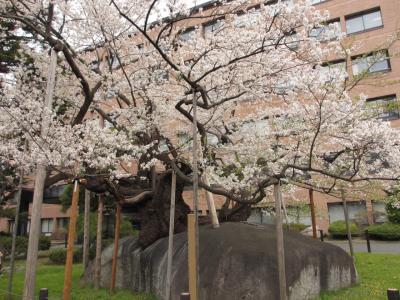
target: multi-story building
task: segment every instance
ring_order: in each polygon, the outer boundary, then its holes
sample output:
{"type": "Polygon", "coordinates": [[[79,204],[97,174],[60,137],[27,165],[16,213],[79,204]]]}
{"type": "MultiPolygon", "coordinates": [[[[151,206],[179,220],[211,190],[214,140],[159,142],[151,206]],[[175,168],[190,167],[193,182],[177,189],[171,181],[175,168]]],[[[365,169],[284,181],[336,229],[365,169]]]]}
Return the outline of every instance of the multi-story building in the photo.
{"type": "MultiPolygon", "coordinates": [[[[352,48],[351,55],[347,57],[336,57],[331,61],[326,63],[330,66],[346,67],[350,79],[358,82],[349,92],[352,97],[356,97],[361,93],[368,95],[367,103],[379,112],[379,118],[384,122],[389,122],[394,127],[400,127],[400,18],[400,1],[393,0],[311,0],[316,9],[323,11],[328,10],[330,14],[329,23],[335,23],[340,31],[347,34],[342,44],[347,48],[352,48]]],[[[382,222],[386,220],[384,203],[372,197],[360,197],[349,193],[347,196],[350,218],[362,224],[369,224],[382,222]]],[[[314,192],[314,199],[316,207],[317,226],[325,231],[328,229],[330,223],[337,220],[344,220],[342,199],[314,192]]],[[[289,219],[294,222],[299,221],[310,225],[309,209],[307,207],[309,197],[307,190],[300,190],[297,197],[304,200],[302,204],[297,203],[293,206],[289,205],[291,200],[287,198],[288,204],[289,219]]],[[[251,219],[257,222],[268,220],[268,211],[261,206],[251,219]]],[[[312,34],[317,38],[321,30],[315,29],[312,34]]]]}

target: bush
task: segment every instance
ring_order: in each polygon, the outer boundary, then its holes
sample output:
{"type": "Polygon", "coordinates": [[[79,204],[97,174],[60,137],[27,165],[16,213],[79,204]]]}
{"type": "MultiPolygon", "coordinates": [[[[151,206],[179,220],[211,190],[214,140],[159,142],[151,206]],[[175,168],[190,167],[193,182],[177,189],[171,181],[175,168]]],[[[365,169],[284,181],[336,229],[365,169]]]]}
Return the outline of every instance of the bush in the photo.
{"type": "Polygon", "coordinates": [[[134,229],[130,221],[122,217],[120,231],[120,236],[121,238],[129,236],[137,236],[138,234],[139,233],[135,230],[134,229]]]}
{"type": "MultiPolygon", "coordinates": [[[[16,255],[25,255],[27,251],[28,245],[28,238],[23,236],[17,236],[16,241],[16,255]]],[[[12,237],[10,236],[0,236],[0,250],[4,251],[6,256],[10,255],[11,251],[12,243],[12,237]]]]}
{"type": "Polygon", "coordinates": [[[39,250],[45,251],[43,250],[49,250],[51,246],[51,238],[46,236],[40,236],[39,243],[39,250]]]}
{"type": "MultiPolygon", "coordinates": [[[[52,263],[57,264],[65,264],[66,260],[66,249],[64,248],[58,248],[50,250],[49,257],[49,259],[52,263]]],[[[77,263],[82,261],[82,249],[80,248],[74,248],[73,253],[73,263],[77,263]]]]}
{"type": "Polygon", "coordinates": [[[398,201],[392,201],[386,204],[386,208],[388,219],[390,223],[400,224],[400,210],[398,206],[398,201]]]}
{"type": "Polygon", "coordinates": [[[374,239],[383,240],[400,240],[400,224],[396,224],[388,222],[383,224],[378,224],[372,225],[367,228],[369,233],[369,236],[374,239]]]}
{"type": "Polygon", "coordinates": [[[304,224],[300,223],[291,223],[289,224],[285,224],[282,226],[286,229],[292,230],[298,232],[300,232],[307,228],[308,226],[304,224]]]}
{"type": "MultiPolygon", "coordinates": [[[[331,223],[329,227],[328,231],[331,235],[333,239],[334,238],[340,239],[347,238],[347,232],[346,225],[345,221],[336,221],[332,223],[331,223]]],[[[350,226],[350,231],[353,237],[359,235],[359,229],[357,225],[351,221],[350,226]]]]}

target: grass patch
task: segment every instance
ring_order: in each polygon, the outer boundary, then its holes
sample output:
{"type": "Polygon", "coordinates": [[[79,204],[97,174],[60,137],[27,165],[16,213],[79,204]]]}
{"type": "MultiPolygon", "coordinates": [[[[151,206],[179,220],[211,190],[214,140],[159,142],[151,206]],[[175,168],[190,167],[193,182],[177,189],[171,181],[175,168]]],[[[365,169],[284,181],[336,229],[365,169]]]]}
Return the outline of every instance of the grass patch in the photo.
{"type": "MultiPolygon", "coordinates": [[[[359,283],[354,287],[333,292],[325,293],[315,300],[361,300],[365,299],[382,300],[387,300],[386,292],[387,288],[395,288],[400,289],[400,255],[375,253],[357,253],[355,258],[357,269],[359,276],[359,283]]],[[[143,294],[138,294],[134,295],[128,291],[119,291],[111,296],[106,289],[96,291],[90,288],[84,288],[80,286],[79,280],[84,268],[81,264],[75,264],[73,270],[73,290],[71,300],[157,300],[154,296],[143,294]]],[[[45,287],[49,289],[49,299],[54,300],[59,299],[62,292],[64,276],[64,266],[48,264],[48,259],[40,259],[37,274],[37,295],[39,289],[45,287]]],[[[22,295],[25,261],[21,260],[17,262],[17,271],[15,275],[14,286],[14,294],[22,295]]],[[[0,299],[6,299],[4,292],[7,288],[7,273],[0,276],[0,299]]],[[[14,299],[22,299],[17,297],[14,299]]]]}
{"type": "MultiPolygon", "coordinates": [[[[83,266],[80,264],[75,264],[73,268],[73,275],[71,300],[129,300],[156,300],[156,298],[152,296],[144,294],[135,294],[135,295],[128,291],[118,291],[110,296],[108,290],[103,289],[97,291],[91,288],[81,287],[79,283],[80,278],[83,272],[83,266]]],[[[64,266],[60,265],[54,265],[48,264],[48,259],[39,259],[39,266],[36,275],[36,294],[37,296],[40,288],[49,288],[49,299],[53,300],[61,298],[64,280],[64,266]]],[[[17,295],[22,295],[24,279],[25,261],[17,261],[17,271],[14,278],[13,293],[17,295]]],[[[7,272],[0,275],[0,299],[6,299],[5,291],[7,290],[8,276],[7,272]]],[[[21,298],[17,296],[15,299],[22,299],[21,298]]],[[[8,267],[7,263],[4,267],[8,267]]]]}
{"type": "Polygon", "coordinates": [[[400,255],[393,254],[373,253],[357,253],[355,259],[356,264],[359,277],[359,283],[355,286],[351,288],[323,294],[317,299],[322,300],[360,300],[364,299],[383,300],[387,300],[386,292],[388,288],[395,288],[400,289],[400,275],[399,271],[400,267],[400,255]]]}

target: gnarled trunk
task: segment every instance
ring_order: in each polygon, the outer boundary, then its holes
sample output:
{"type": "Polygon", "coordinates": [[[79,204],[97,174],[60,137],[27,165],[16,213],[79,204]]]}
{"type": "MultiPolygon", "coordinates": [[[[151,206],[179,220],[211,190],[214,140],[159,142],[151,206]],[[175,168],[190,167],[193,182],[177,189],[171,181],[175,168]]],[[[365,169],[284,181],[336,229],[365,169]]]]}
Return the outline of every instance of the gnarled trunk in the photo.
{"type": "MultiPolygon", "coordinates": [[[[157,176],[155,184],[155,189],[151,198],[142,205],[141,204],[140,213],[142,222],[141,225],[141,230],[139,236],[139,242],[142,247],[145,248],[160,238],[168,235],[169,225],[170,200],[171,188],[171,171],[157,176]]],[[[176,188],[175,219],[175,233],[186,231],[186,216],[190,211],[190,207],[185,203],[182,195],[184,187],[184,181],[177,179],[176,188]]]]}

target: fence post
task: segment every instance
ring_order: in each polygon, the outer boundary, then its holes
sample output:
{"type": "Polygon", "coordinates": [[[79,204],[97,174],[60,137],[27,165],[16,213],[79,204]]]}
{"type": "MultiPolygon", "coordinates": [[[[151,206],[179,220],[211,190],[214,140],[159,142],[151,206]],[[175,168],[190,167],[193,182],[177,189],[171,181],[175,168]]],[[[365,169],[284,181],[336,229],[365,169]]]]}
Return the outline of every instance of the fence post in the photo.
{"type": "Polygon", "coordinates": [[[41,288],[39,292],[39,300],[48,300],[48,289],[46,288],[41,288]]]}
{"type": "Polygon", "coordinates": [[[320,239],[322,243],[324,241],[324,237],[323,230],[321,229],[319,230],[320,234],[320,239]]]}
{"type": "Polygon", "coordinates": [[[398,289],[390,288],[388,289],[387,290],[387,294],[388,300],[400,300],[400,294],[398,289]]]}
{"type": "Polygon", "coordinates": [[[190,294],[188,293],[181,293],[180,298],[180,300],[190,300],[190,294]]]}
{"type": "Polygon", "coordinates": [[[371,247],[370,243],[369,234],[368,230],[365,230],[365,234],[366,238],[367,246],[368,253],[371,253],[371,247]]]}

